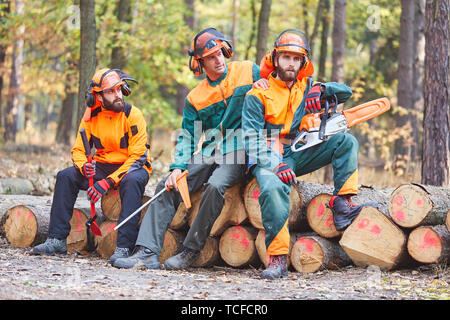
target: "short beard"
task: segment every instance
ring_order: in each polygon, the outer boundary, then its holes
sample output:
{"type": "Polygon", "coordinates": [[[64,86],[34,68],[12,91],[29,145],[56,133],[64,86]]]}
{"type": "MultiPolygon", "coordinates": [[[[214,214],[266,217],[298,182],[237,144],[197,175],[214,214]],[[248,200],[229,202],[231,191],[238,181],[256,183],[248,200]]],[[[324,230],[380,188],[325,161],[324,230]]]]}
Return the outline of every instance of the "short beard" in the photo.
{"type": "Polygon", "coordinates": [[[108,110],[114,111],[114,112],[118,113],[122,111],[124,107],[124,103],[123,99],[116,99],[116,101],[110,101],[105,98],[103,94],[102,96],[103,100],[103,107],[108,110]],[[119,100],[121,101],[118,101],[119,100]]]}
{"type": "Polygon", "coordinates": [[[276,72],[278,76],[281,80],[286,82],[290,81],[294,81],[296,79],[300,69],[296,70],[290,72],[286,71],[279,67],[277,67],[276,70],[276,72]]]}

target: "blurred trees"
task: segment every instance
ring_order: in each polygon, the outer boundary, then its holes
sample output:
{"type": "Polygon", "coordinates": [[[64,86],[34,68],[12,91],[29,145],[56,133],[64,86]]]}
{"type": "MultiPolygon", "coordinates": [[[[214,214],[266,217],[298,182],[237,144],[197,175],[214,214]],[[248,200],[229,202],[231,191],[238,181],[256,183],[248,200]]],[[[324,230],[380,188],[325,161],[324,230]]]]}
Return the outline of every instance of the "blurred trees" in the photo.
{"type": "MultiPolygon", "coordinates": [[[[237,59],[247,59],[259,63],[264,53],[270,50],[277,35],[287,28],[299,28],[309,36],[312,49],[311,55],[315,70],[314,78],[324,81],[336,80],[349,84],[354,93],[344,108],[384,96],[391,100],[392,111],[351,129],[360,143],[360,164],[375,163],[385,170],[394,172],[396,155],[400,149],[395,142],[401,140],[407,151],[404,169],[399,174],[407,175],[419,167],[422,134],[424,61],[424,0],[403,1],[404,7],[412,5],[413,25],[401,33],[402,6],[399,1],[379,0],[346,1],[342,0],[281,0],[277,1],[239,0],[120,0],[24,1],[23,15],[17,15],[19,0],[0,0],[0,84],[1,138],[15,140],[6,136],[6,121],[17,111],[6,111],[8,96],[16,98],[13,93],[23,94],[22,107],[29,112],[16,120],[15,128],[22,128],[18,133],[47,135],[66,145],[73,141],[79,120],[84,112],[84,92],[95,69],[106,67],[119,67],[139,81],[139,85],[131,84],[132,93],[126,100],[141,109],[146,117],[150,138],[155,130],[178,128],[181,121],[182,105],[185,95],[198,81],[189,70],[187,52],[193,36],[203,28],[214,27],[232,39],[237,59]],[[22,70],[18,89],[13,92],[16,60],[19,41],[23,41],[23,57],[22,70]],[[402,89],[406,82],[400,79],[403,73],[411,74],[412,81],[408,106],[403,102],[402,89]],[[405,123],[395,122],[398,115],[406,115],[405,123]],[[413,38],[406,41],[400,40],[413,32],[413,38]],[[400,43],[409,45],[406,50],[400,43]],[[91,5],[85,12],[86,4],[91,5]],[[21,26],[25,31],[20,35],[21,26]]],[[[444,0],[436,1],[440,9],[444,0]]],[[[435,102],[427,101],[429,107],[435,102]]]]}

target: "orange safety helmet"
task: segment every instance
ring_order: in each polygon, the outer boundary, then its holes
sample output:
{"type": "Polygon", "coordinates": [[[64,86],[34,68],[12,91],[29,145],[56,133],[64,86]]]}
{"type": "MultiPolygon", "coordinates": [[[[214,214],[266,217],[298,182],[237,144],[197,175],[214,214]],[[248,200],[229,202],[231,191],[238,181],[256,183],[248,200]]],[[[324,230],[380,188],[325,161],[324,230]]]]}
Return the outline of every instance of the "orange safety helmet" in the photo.
{"type": "Polygon", "coordinates": [[[271,72],[275,69],[273,61],[274,61],[278,52],[289,52],[298,53],[304,56],[303,62],[297,77],[299,79],[313,74],[314,70],[313,64],[309,58],[310,49],[308,41],[305,34],[301,31],[297,29],[287,29],[278,35],[274,43],[272,52],[268,52],[262,59],[260,63],[260,74],[262,78],[267,78],[271,72]]]}
{"type": "Polygon", "coordinates": [[[189,64],[190,70],[193,71],[194,75],[198,76],[203,73],[202,67],[199,60],[218,51],[218,50],[222,50],[223,55],[227,58],[231,58],[233,55],[233,49],[231,44],[231,40],[227,39],[222,33],[213,28],[208,28],[199,32],[193,39],[191,43],[191,47],[188,52],[190,57],[189,64]]]}

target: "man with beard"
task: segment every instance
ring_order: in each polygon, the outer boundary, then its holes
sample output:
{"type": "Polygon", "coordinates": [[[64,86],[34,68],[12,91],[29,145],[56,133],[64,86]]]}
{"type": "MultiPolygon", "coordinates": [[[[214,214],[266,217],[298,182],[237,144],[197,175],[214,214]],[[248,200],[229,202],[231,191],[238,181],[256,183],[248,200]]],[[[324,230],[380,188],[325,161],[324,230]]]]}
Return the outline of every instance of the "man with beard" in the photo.
{"type": "Polygon", "coordinates": [[[296,182],[296,177],[314,171],[332,162],[335,191],[329,206],[333,210],[336,228],[342,229],[349,225],[359,212],[362,206],[354,206],[349,197],[357,193],[357,184],[358,142],[352,135],[345,133],[336,134],[323,143],[295,153],[290,150],[290,143],[298,132],[303,115],[313,112],[320,112],[322,100],[335,95],[340,103],[344,103],[353,93],[347,85],[333,82],[325,83],[314,82],[311,77],[314,70],[308,55],[310,49],[305,35],[301,31],[294,29],[287,29],[276,38],[273,51],[265,56],[261,63],[261,77],[268,77],[269,86],[268,90],[260,89],[252,89],[246,96],[243,108],[242,124],[245,148],[252,166],[250,170],[257,180],[261,190],[259,200],[265,232],[265,242],[269,259],[267,269],[262,272],[262,278],[275,279],[287,276],[287,255],[289,251],[289,239],[288,222],[290,202],[289,196],[291,183],[296,182]]]}
{"type": "MultiPolygon", "coordinates": [[[[73,166],[62,170],[57,174],[55,188],[51,210],[48,237],[44,243],[34,247],[32,253],[45,255],[62,254],[67,253],[66,239],[70,231],[70,221],[79,190],[87,190],[88,199],[95,204],[112,186],[120,186],[121,211],[119,217],[119,223],[141,206],[144,190],[152,170],[147,143],[146,122],[140,110],[134,106],[124,102],[124,96],[128,96],[131,92],[126,80],[137,81],[119,69],[109,69],[105,68],[97,71],[94,75],[86,93],[86,103],[88,107],[80,124],[72,154],[73,166]],[[80,132],[81,128],[85,130],[90,147],[96,148],[92,163],[88,161],[80,132]],[[89,187],[89,179],[93,177],[93,185],[89,187]]],[[[111,264],[119,257],[127,257],[133,247],[137,237],[139,216],[137,215],[119,230],[117,236],[117,247],[110,259],[111,264]]]]}

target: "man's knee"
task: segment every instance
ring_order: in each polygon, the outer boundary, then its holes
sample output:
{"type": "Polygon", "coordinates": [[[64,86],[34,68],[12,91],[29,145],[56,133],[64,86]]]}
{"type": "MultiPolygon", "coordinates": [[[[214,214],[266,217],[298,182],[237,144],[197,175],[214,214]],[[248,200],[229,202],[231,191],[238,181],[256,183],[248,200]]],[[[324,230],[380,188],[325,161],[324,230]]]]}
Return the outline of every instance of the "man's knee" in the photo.
{"type": "Polygon", "coordinates": [[[57,181],[62,181],[69,180],[74,181],[80,178],[81,174],[76,167],[69,167],[59,171],[56,176],[57,181]]]}
{"type": "Polygon", "coordinates": [[[128,185],[133,184],[144,186],[147,184],[149,177],[147,171],[144,169],[140,169],[131,172],[125,175],[122,179],[120,183],[120,186],[128,185]]]}

